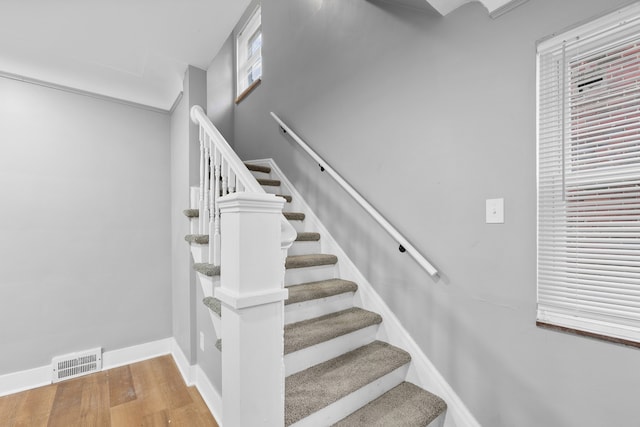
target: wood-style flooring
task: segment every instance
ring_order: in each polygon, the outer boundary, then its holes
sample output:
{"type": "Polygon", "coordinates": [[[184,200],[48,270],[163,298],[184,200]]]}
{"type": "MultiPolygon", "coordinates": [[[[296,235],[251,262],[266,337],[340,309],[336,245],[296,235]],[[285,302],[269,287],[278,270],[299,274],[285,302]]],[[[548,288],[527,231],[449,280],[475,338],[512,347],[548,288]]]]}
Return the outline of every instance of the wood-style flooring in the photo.
{"type": "Polygon", "coordinates": [[[160,357],[11,395],[0,398],[0,427],[117,427],[155,426],[186,427],[219,427],[195,387],[187,387],[182,378],[172,357],[169,355],[160,357]]]}

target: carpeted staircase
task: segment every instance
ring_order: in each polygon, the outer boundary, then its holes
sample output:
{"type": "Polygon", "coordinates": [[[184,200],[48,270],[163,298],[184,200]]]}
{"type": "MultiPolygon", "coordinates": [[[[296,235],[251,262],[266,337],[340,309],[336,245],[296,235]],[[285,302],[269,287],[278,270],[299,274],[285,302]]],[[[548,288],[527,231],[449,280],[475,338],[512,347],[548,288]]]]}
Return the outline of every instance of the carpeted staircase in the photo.
{"type": "MultiPolygon", "coordinates": [[[[285,283],[289,291],[289,297],[285,304],[284,352],[285,356],[285,426],[292,426],[426,426],[433,422],[442,422],[447,405],[441,398],[405,380],[411,359],[406,351],[376,339],[376,330],[383,320],[379,314],[353,306],[353,296],[359,290],[356,283],[336,277],[338,258],[334,255],[320,253],[320,233],[306,230],[304,225],[305,213],[288,211],[292,201],[291,196],[283,195],[287,202],[284,215],[299,232],[286,260],[285,283]]],[[[256,164],[246,164],[267,192],[276,194],[280,192],[281,182],[273,176],[270,166],[256,164]]],[[[196,263],[193,268],[202,275],[213,278],[220,274],[220,267],[209,264],[196,263]]],[[[220,301],[209,295],[203,302],[219,321],[221,310],[220,301]]],[[[208,245],[208,235],[188,235],[185,239],[194,246],[208,245]]],[[[189,218],[197,218],[198,210],[191,209],[184,211],[189,218]]],[[[221,352],[223,343],[218,339],[216,346],[221,352]]]]}

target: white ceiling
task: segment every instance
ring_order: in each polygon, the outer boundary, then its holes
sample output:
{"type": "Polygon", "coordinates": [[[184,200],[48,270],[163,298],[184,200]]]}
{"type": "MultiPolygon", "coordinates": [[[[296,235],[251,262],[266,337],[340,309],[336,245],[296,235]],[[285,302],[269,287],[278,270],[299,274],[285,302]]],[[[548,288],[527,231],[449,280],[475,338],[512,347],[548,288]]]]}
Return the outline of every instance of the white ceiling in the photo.
{"type": "Polygon", "coordinates": [[[248,0],[0,0],[0,72],[10,73],[168,110],[182,89],[183,72],[189,64],[206,69],[248,5],[248,0]]]}

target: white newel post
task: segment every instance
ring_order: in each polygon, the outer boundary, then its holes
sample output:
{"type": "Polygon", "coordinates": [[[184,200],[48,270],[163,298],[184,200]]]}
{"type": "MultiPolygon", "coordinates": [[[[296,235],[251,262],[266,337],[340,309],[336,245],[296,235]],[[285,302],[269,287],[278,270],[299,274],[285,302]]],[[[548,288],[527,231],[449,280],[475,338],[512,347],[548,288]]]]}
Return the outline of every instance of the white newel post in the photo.
{"type": "Polygon", "coordinates": [[[284,422],[284,304],[289,292],[284,288],[284,265],[281,249],[281,219],[284,200],[271,194],[233,193],[218,199],[221,217],[221,286],[215,290],[215,296],[222,301],[222,377],[223,427],[281,426],[284,422]]]}

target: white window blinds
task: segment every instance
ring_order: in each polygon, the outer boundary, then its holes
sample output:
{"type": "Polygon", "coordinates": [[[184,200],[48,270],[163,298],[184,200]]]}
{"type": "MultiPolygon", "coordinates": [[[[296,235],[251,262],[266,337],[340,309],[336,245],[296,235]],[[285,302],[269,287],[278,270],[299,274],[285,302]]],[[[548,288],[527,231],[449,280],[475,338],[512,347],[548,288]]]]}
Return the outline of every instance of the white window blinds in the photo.
{"type": "Polygon", "coordinates": [[[242,30],[238,34],[236,38],[236,63],[237,96],[239,96],[262,76],[262,38],[261,15],[261,7],[257,7],[250,17],[242,30]]]}
{"type": "Polygon", "coordinates": [[[640,8],[637,4],[539,44],[538,50],[538,322],[640,344],[640,8]]]}

